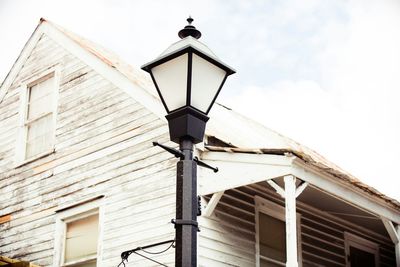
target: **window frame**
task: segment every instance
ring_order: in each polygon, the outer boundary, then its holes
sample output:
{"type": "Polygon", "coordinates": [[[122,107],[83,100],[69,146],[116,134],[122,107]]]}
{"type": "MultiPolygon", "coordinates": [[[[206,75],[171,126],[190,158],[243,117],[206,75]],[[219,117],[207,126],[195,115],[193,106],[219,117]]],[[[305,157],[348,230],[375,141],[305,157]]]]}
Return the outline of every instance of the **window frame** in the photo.
{"type": "Polygon", "coordinates": [[[94,198],[94,200],[82,201],[79,203],[70,205],[59,210],[56,215],[55,239],[54,248],[54,253],[53,267],[62,267],[75,266],[76,264],[85,263],[90,261],[96,259],[96,266],[101,267],[102,244],[103,228],[104,212],[102,206],[102,198],[94,198]],[[71,262],[65,263],[65,247],[67,224],[74,221],[85,218],[94,214],[98,214],[98,232],[97,255],[84,258],[71,262]]]}
{"type": "MultiPolygon", "coordinates": [[[[259,221],[259,214],[260,212],[279,220],[284,221],[286,226],[285,207],[270,201],[266,199],[256,195],[254,196],[255,206],[255,213],[256,227],[255,231],[256,243],[256,267],[260,267],[260,260],[262,256],[260,254],[260,242],[259,231],[260,233],[259,226],[260,228],[259,221]]],[[[297,236],[298,262],[298,266],[302,267],[302,248],[301,243],[302,245],[301,234],[301,224],[300,226],[301,218],[301,214],[296,212],[296,220],[297,236]]],[[[286,262],[281,265],[286,267],[286,262]]],[[[281,264],[279,261],[275,264],[281,264]]]]}
{"type": "Polygon", "coordinates": [[[349,232],[345,232],[344,235],[346,259],[346,267],[351,267],[351,264],[349,259],[350,257],[350,246],[351,246],[358,249],[372,254],[375,255],[375,266],[379,266],[380,260],[379,245],[376,243],[349,232]]]}
{"type": "Polygon", "coordinates": [[[57,111],[59,95],[60,79],[60,67],[57,65],[30,77],[22,82],[21,86],[19,88],[20,101],[19,108],[19,128],[15,156],[16,167],[20,166],[55,152],[55,138],[57,115],[57,111]],[[35,121],[48,115],[52,113],[52,123],[53,127],[51,133],[50,148],[38,154],[28,158],[26,156],[28,125],[35,121]],[[46,113],[35,119],[28,120],[27,116],[28,112],[29,92],[30,88],[52,77],[54,78],[54,84],[52,104],[51,112],[46,113]]]}

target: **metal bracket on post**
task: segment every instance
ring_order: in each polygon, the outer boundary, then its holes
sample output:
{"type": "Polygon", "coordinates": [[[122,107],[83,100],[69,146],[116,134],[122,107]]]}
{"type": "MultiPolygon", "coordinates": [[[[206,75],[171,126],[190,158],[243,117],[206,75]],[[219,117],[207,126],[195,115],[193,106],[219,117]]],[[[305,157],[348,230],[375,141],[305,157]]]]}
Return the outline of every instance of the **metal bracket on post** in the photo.
{"type": "Polygon", "coordinates": [[[172,154],[177,158],[179,158],[183,159],[184,157],[184,156],[183,152],[177,149],[167,146],[161,144],[157,142],[152,142],[153,146],[158,146],[162,148],[168,152],[172,154]]]}
{"type": "Polygon", "coordinates": [[[193,161],[194,160],[196,162],[198,166],[207,168],[213,170],[215,173],[218,172],[218,167],[213,167],[199,160],[198,157],[194,157],[193,161]]]}
{"type": "MultiPolygon", "coordinates": [[[[183,152],[177,149],[167,146],[161,144],[157,142],[153,142],[153,146],[158,146],[162,148],[168,152],[172,154],[177,158],[183,159],[184,157],[184,156],[183,152]]],[[[193,160],[193,161],[197,163],[198,166],[207,168],[213,170],[215,173],[218,172],[218,168],[217,167],[213,167],[205,163],[198,159],[198,157],[194,157],[193,160]]]]}
{"type": "Polygon", "coordinates": [[[193,220],[180,220],[172,219],[171,222],[172,223],[176,225],[192,225],[198,227],[198,222],[193,220]]]}
{"type": "Polygon", "coordinates": [[[198,232],[200,232],[200,229],[198,225],[198,222],[193,220],[183,220],[171,219],[171,223],[175,225],[175,229],[176,227],[176,225],[192,225],[196,227],[198,232]]]}
{"type": "Polygon", "coordinates": [[[202,214],[201,201],[201,197],[199,196],[197,196],[197,216],[201,216],[202,214]]]}

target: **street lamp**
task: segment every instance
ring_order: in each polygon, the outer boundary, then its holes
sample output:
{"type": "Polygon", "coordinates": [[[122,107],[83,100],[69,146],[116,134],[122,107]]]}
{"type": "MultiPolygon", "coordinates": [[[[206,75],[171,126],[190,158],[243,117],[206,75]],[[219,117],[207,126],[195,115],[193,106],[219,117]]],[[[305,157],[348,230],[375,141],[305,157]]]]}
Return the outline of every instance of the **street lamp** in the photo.
{"type": "Polygon", "coordinates": [[[187,20],[189,24],[182,29],[178,34],[181,40],[173,44],[154,60],[142,66],[143,70],[149,72],[166,111],[166,118],[168,122],[171,141],[179,144],[181,150],[175,150],[174,154],[179,156],[181,160],[177,164],[176,217],[174,221],[176,230],[176,251],[175,258],[176,266],[182,267],[197,266],[197,233],[198,229],[197,218],[197,163],[193,159],[193,145],[203,141],[206,123],[210,119],[207,115],[211,109],[227,77],[235,72],[231,67],[220,61],[210,49],[198,40],[202,34],[191,24],[193,20],[190,16],[187,20]]]}

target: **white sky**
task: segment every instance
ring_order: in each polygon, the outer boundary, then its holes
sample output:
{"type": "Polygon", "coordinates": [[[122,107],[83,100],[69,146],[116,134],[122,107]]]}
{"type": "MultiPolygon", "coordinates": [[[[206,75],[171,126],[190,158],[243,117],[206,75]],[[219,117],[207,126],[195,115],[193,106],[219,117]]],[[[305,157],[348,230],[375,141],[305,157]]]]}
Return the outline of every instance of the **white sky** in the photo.
{"type": "Polygon", "coordinates": [[[195,19],[194,24],[203,34],[202,40],[223,60],[238,70],[229,80],[223,88],[219,101],[315,150],[368,184],[388,195],[400,200],[400,175],[398,171],[400,144],[398,138],[400,134],[400,12],[400,2],[395,0],[361,0],[357,1],[301,0],[274,1],[270,0],[193,1],[105,0],[68,1],[46,0],[29,1],[15,0],[0,0],[0,80],[3,80],[39,21],[39,17],[44,17],[113,51],[134,66],[138,67],[157,56],[171,43],[178,40],[177,33],[186,24],[185,20],[189,14],[195,19]]]}

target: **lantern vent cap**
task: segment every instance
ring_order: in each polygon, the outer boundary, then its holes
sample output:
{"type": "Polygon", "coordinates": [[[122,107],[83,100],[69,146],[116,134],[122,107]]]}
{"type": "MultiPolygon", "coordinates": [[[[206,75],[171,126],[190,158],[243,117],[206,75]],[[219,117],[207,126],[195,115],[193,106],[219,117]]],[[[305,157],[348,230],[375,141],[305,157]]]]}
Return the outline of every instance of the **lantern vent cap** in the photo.
{"type": "Polygon", "coordinates": [[[195,38],[191,36],[188,36],[171,45],[160,55],[154,60],[140,67],[144,70],[148,72],[155,66],[159,63],[164,61],[164,59],[169,58],[173,58],[173,55],[190,48],[207,57],[225,69],[229,73],[227,74],[232,74],[236,72],[235,70],[220,60],[206,45],[199,41],[195,38]]]}
{"type": "Polygon", "coordinates": [[[194,19],[189,16],[188,20],[187,18],[188,25],[183,28],[183,29],[179,31],[178,36],[182,39],[188,36],[191,36],[197,39],[199,39],[201,36],[201,32],[198,30],[192,25],[193,20],[194,19]]]}

